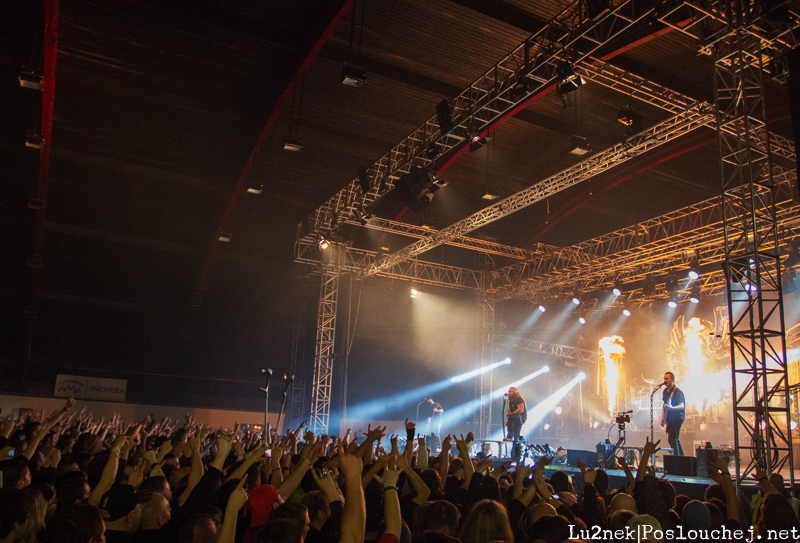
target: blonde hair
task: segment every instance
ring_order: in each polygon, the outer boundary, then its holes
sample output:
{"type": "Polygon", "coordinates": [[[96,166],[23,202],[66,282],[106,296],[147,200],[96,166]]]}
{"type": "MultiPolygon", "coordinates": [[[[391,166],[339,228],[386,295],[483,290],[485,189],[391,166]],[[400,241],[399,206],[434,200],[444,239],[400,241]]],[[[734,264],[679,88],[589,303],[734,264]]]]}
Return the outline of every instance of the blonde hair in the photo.
{"type": "Polygon", "coordinates": [[[507,543],[513,543],[514,539],[507,513],[503,505],[493,500],[482,500],[475,505],[465,520],[461,530],[460,539],[463,543],[487,543],[495,541],[503,541],[507,543]]]}
{"type": "Polygon", "coordinates": [[[22,490],[34,499],[34,504],[26,520],[24,535],[17,541],[21,543],[36,543],[38,534],[45,526],[46,517],[48,509],[48,503],[38,489],[27,487],[22,490]]]}

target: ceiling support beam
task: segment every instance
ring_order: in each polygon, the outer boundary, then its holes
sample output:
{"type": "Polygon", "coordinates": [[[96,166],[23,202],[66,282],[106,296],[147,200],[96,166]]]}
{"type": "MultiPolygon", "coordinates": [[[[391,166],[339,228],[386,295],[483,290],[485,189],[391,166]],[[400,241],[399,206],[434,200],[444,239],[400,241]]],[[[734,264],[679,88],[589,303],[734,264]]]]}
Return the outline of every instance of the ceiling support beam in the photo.
{"type": "Polygon", "coordinates": [[[229,227],[232,214],[237,201],[244,189],[258,155],[267,140],[283,106],[291,96],[295,89],[295,85],[304,75],[327,41],[352,8],[354,0],[345,0],[343,5],[328,24],[307,55],[279,98],[257,140],[238,178],[222,214],[219,225],[212,235],[204,262],[195,285],[195,305],[206,288],[212,261],[218,247],[220,234],[229,227]]]}
{"type": "Polygon", "coordinates": [[[41,129],[42,144],[40,151],[39,172],[36,192],[31,201],[30,207],[36,210],[31,256],[28,264],[31,269],[30,292],[28,303],[24,316],[25,326],[23,365],[21,376],[22,386],[26,386],[32,355],[32,348],[36,327],[43,261],[43,248],[46,212],[47,191],[48,187],[55,87],[55,78],[58,44],[59,0],[45,0],[45,20],[43,51],[43,63],[41,129]]]}

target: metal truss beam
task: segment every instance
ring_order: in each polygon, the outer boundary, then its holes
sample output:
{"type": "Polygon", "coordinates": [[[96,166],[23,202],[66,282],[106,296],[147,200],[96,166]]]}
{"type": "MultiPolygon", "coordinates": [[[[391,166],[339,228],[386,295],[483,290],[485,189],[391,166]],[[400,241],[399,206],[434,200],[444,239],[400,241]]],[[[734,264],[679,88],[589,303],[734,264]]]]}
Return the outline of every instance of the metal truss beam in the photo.
{"type": "Polygon", "coordinates": [[[788,467],[791,487],[794,483],[791,419],[781,272],[780,246],[775,182],[769,145],[763,77],[763,40],[741,26],[750,13],[742,2],[734,3],[737,25],[728,25],[729,39],[715,47],[715,110],[718,128],[724,233],[724,267],[727,291],[733,395],[733,411],[737,477],[744,478],[760,468],[770,474],[788,467]]]}
{"type": "Polygon", "coordinates": [[[442,244],[447,243],[465,234],[535,203],[649,151],[663,144],[678,138],[713,121],[713,115],[706,109],[695,106],[686,111],[640,133],[626,141],[594,155],[588,159],[539,182],[464,219],[400,250],[373,264],[364,275],[374,275],[442,244]]]}
{"type": "MultiPolygon", "coordinates": [[[[423,284],[439,286],[462,290],[470,290],[481,291],[483,287],[483,276],[481,272],[458,267],[412,259],[383,270],[377,275],[397,279],[413,281],[418,284],[423,284]]],[[[362,250],[338,244],[332,244],[328,249],[320,250],[317,244],[301,239],[296,244],[295,261],[311,264],[323,264],[322,271],[325,264],[341,257],[341,272],[351,272],[360,274],[374,263],[386,257],[373,251],[362,250]]]]}
{"type": "MultiPolygon", "coordinates": [[[[494,359],[495,317],[495,301],[489,298],[484,298],[479,301],[478,358],[478,364],[481,369],[493,363],[494,359]]],[[[490,395],[493,390],[493,372],[483,372],[476,376],[476,397],[480,401],[478,427],[480,439],[487,439],[491,435],[492,413],[492,403],[490,395]]]]}
{"type": "MultiPolygon", "coordinates": [[[[660,278],[662,284],[678,270],[688,270],[691,259],[696,257],[700,266],[721,263],[724,257],[723,243],[724,235],[721,198],[714,198],[568,247],[563,255],[580,255],[580,259],[568,258],[532,261],[497,270],[492,290],[500,298],[521,298],[541,300],[578,292],[586,293],[616,286],[627,292],[627,300],[641,303],[655,299],[666,299],[670,295],[661,284],[653,286],[654,292],[644,295],[640,284],[631,289],[624,286],[646,279],[660,278]]],[[[777,210],[781,229],[785,231],[800,227],[800,208],[795,195],[796,171],[775,166],[777,210]]],[[[697,282],[683,289],[687,299],[692,288],[699,288],[702,295],[716,294],[724,282],[697,282]]],[[[786,234],[782,243],[789,243],[791,235],[786,234]]]]}
{"type": "MultiPolygon", "coordinates": [[[[460,236],[446,243],[449,245],[472,250],[487,254],[512,258],[522,260],[527,260],[552,254],[561,250],[559,247],[538,243],[531,249],[526,249],[500,244],[493,241],[470,237],[460,236]]],[[[405,236],[420,239],[425,239],[437,231],[432,229],[377,217],[373,217],[367,221],[366,228],[405,236]]],[[[347,220],[348,224],[359,225],[359,221],[347,220]]]]}
{"type": "Polygon", "coordinates": [[[305,420],[308,412],[306,400],[307,369],[309,364],[306,355],[306,318],[305,311],[308,307],[305,303],[305,292],[303,280],[296,277],[295,291],[295,323],[293,333],[291,371],[293,381],[288,391],[287,410],[287,428],[296,428],[305,420]]]}
{"type": "Polygon", "coordinates": [[[519,111],[530,101],[557,82],[556,67],[560,61],[577,62],[596,52],[609,42],[622,36],[633,26],[653,14],[652,2],[628,0],[613,0],[611,8],[599,14],[588,12],[584,0],[576,0],[539,31],[523,42],[448,103],[455,129],[443,134],[436,115],[431,117],[368,169],[369,190],[362,192],[359,179],[355,179],[314,212],[304,223],[303,237],[307,237],[331,227],[331,223],[350,214],[359,206],[367,206],[390,191],[399,177],[411,171],[412,166],[426,166],[434,162],[423,153],[433,146],[439,155],[439,165],[454,157],[468,142],[466,136],[473,124],[483,135],[498,121],[519,111]]]}
{"type": "Polygon", "coordinates": [[[339,270],[331,266],[327,266],[321,275],[320,292],[318,304],[315,359],[312,392],[312,399],[310,427],[317,435],[328,434],[333,373],[336,319],[338,301],[339,279],[339,270]]]}
{"type": "Polygon", "coordinates": [[[598,363],[598,352],[575,347],[548,343],[536,340],[508,334],[496,334],[494,343],[498,346],[508,346],[552,356],[574,361],[579,364],[588,363],[594,364],[598,363]]]}

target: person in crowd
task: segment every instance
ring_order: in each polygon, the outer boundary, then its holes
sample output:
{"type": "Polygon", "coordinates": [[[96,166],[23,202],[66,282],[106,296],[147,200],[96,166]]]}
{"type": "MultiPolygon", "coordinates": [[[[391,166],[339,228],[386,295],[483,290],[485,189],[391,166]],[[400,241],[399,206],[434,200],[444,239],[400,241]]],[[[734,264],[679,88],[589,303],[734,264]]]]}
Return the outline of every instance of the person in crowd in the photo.
{"type": "Polygon", "coordinates": [[[33,411],[17,419],[0,419],[0,464],[4,485],[0,493],[0,543],[98,543],[107,542],[158,543],[363,543],[370,540],[382,543],[555,543],[590,540],[597,529],[620,533],[629,528],[643,530],[644,539],[654,543],[657,539],[650,529],[749,529],[766,539],[773,531],[800,529],[798,519],[780,479],[757,472],[762,494],[753,500],[755,517],[737,495],[725,458],[712,460],[705,502],[676,495],[671,483],[657,479],[650,461],[661,442],[646,442],[637,467],[620,462],[627,476],[622,488],[613,488],[607,473],[580,462],[573,481],[564,471],[547,468],[551,458],[541,457],[534,466],[495,464],[491,458],[472,458],[469,446],[472,436],[443,436],[440,454],[432,458],[423,438],[416,436],[416,423],[406,421],[406,447],[402,450],[395,435],[382,445],[386,428],[368,426],[366,434],[357,438],[349,431],[341,440],[296,428],[279,435],[270,427],[261,435],[248,434],[236,428],[207,428],[187,415],[185,421],[148,419],[126,422],[115,416],[106,422],[87,413],[72,414],[71,403],[51,417],[33,411]]]}

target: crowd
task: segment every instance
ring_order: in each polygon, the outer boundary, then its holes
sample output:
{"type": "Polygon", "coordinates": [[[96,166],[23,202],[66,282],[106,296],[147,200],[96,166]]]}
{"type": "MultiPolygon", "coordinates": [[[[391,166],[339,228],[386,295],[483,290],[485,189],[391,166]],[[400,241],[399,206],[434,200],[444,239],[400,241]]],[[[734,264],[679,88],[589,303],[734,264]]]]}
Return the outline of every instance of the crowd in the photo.
{"type": "Polygon", "coordinates": [[[74,413],[72,400],[49,418],[33,411],[0,420],[0,543],[39,541],[57,543],[145,542],[186,543],[360,543],[367,540],[382,543],[560,543],[568,539],[590,541],[701,541],[799,540],[800,532],[795,500],[787,495],[779,475],[756,474],[762,491],[751,499],[736,491],[724,457],[716,460],[711,470],[715,482],[706,489],[704,502],[677,495],[670,482],[657,478],[649,460],[659,444],[648,442],[635,473],[620,459],[628,479],[624,488],[610,490],[608,473],[580,464],[582,492],[578,496],[567,472],[553,470],[549,479],[545,478],[546,457],[532,467],[507,463],[498,466],[489,458],[470,458],[470,436],[446,437],[437,456],[432,455],[412,423],[406,422],[406,446],[400,452],[397,436],[390,436],[383,449],[384,428],[371,428],[359,439],[315,435],[301,427],[279,436],[272,427],[257,435],[238,429],[211,429],[188,417],[183,422],[151,418],[129,424],[117,418],[95,420],[89,412],[74,413]]]}

